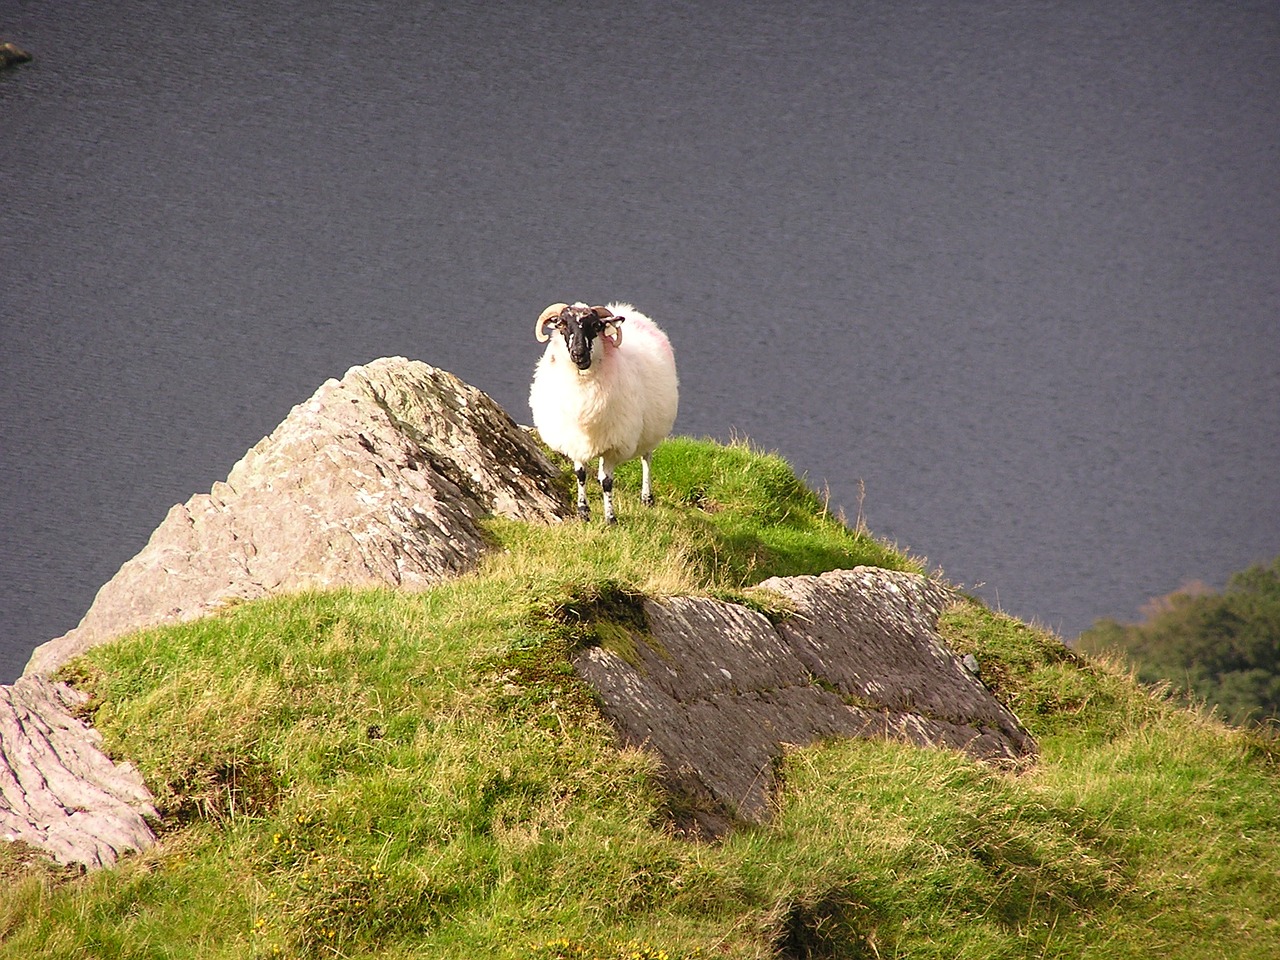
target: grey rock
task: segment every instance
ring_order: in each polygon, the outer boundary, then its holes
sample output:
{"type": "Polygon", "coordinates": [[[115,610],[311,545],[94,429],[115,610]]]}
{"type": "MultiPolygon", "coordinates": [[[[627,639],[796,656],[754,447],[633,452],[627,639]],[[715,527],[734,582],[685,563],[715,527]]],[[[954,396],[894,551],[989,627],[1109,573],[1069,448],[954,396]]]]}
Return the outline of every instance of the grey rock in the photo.
{"type": "Polygon", "coordinates": [[[0,686],[0,836],[11,841],[24,841],[64,864],[78,864],[92,868],[112,865],[125,851],[146,850],[156,839],[147,821],[158,817],[140,775],[130,764],[114,764],[99,750],[100,735],[77,719],[72,712],[82,701],[84,696],[66,686],[38,677],[24,677],[11,686],[0,686]]]}
{"type": "Polygon", "coordinates": [[[920,576],[864,567],[812,577],[773,578],[760,585],[794,608],[778,625],[757,611],[708,598],[681,597],[643,602],[650,635],[636,639],[634,658],[591,646],[575,656],[574,669],[599,692],[604,709],[625,742],[653,750],[662,759],[671,787],[689,801],[685,827],[714,836],[739,821],[767,821],[777,789],[775,766],[788,745],[802,745],[831,737],[887,737],[915,744],[956,749],[986,761],[1015,762],[1036,752],[1036,745],[1017,720],[968,670],[937,634],[938,616],[956,598],[946,586],[920,576]]]}
{"type": "Polygon", "coordinates": [[[329,380],[232,468],[226,481],[172,509],[139,554],[125,564],[101,590],[77,628],[35,649],[24,673],[43,676],[93,646],[137,629],[188,620],[212,613],[227,602],[313,588],[384,585],[419,589],[469,568],[487,548],[478,520],[490,513],[525,520],[554,521],[568,514],[559,473],[532,439],[489,397],[447,372],[404,358],[386,358],[352,368],[341,381],[329,380]]]}

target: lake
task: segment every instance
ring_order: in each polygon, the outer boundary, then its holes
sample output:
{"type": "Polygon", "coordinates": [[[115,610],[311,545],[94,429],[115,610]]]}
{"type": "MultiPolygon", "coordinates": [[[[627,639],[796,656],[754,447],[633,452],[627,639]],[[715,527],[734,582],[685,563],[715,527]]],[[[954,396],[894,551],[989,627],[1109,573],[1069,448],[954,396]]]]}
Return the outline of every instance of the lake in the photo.
{"type": "Polygon", "coordinates": [[[1221,2],[770,3],[166,3],[9,0],[0,31],[36,58],[0,75],[0,681],[16,677],[34,645],[71,629],[118,566],[139,551],[171,506],[208,487],[326,379],[381,355],[414,356],[459,374],[527,423],[533,317],[550,302],[628,300],[663,324],[675,345],[683,383],[678,433],[741,438],[784,454],[831,503],[1005,609],[1072,637],[1098,617],[1136,619],[1143,602],[1195,578],[1220,587],[1230,573],[1280,552],[1280,5],[1221,2]]]}

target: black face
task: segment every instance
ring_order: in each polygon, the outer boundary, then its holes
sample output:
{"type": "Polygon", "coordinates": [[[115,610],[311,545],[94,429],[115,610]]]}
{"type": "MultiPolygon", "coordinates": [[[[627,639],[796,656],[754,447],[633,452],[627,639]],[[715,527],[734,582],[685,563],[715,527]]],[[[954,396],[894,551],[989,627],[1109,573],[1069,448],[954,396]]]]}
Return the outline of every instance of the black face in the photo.
{"type": "Polygon", "coordinates": [[[578,368],[584,370],[591,366],[593,343],[604,329],[605,323],[589,308],[572,306],[565,309],[561,314],[557,327],[563,335],[570,357],[578,368]]]}

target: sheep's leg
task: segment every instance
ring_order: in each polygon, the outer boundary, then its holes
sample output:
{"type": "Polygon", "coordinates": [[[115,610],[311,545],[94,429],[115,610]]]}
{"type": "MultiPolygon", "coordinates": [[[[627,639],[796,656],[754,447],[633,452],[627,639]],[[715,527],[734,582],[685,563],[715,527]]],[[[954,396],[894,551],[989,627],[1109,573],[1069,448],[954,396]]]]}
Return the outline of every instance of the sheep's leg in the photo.
{"type": "Polygon", "coordinates": [[[587,471],[584,463],[575,463],[574,468],[577,481],[577,511],[579,518],[585,521],[590,520],[590,512],[587,498],[586,485],[587,471]]]}
{"type": "Polygon", "coordinates": [[[651,453],[642,455],[642,482],[641,499],[643,504],[651,507],[656,503],[652,492],[651,481],[651,453]]]}
{"type": "Polygon", "coordinates": [[[606,523],[612,524],[618,521],[614,510],[612,494],[613,486],[613,467],[606,465],[606,460],[602,456],[600,460],[599,473],[599,479],[603,493],[604,514],[606,523]]]}

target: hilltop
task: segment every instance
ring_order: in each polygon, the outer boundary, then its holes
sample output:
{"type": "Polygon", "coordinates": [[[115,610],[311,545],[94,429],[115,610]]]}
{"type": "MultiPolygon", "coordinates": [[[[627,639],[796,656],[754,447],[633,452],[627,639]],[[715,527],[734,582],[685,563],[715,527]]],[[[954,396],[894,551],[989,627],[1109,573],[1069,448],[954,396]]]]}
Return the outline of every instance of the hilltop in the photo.
{"type": "Polygon", "coordinates": [[[578,958],[788,957],[1270,957],[1280,954],[1280,819],[1275,746],[1169,701],[1112,663],[1076,655],[1055,637],[944,586],[932,627],[955,658],[970,657],[984,686],[1035,742],[1035,750],[1001,760],[886,738],[833,738],[790,749],[777,759],[767,815],[733,823],[713,840],[688,826],[699,814],[654,753],[620,740],[597,691],[573,665],[585,650],[611,650],[632,664],[659,664],[665,652],[636,613],[647,601],[704,597],[784,625],[797,608],[761,581],[860,568],[920,578],[924,564],[833,515],[779,455],[679,437],[659,447],[654,468],[658,508],[641,508],[635,466],[618,471],[618,527],[492,516],[475,519],[486,549],[469,552],[468,568],[412,590],[348,585],[227,601],[193,619],[150,627],[84,650],[57,675],[89,698],[82,708],[111,756],[136,764],[153,796],[159,845],[92,874],[56,867],[18,846],[1,846],[0,957],[500,957],[578,958]]]}

